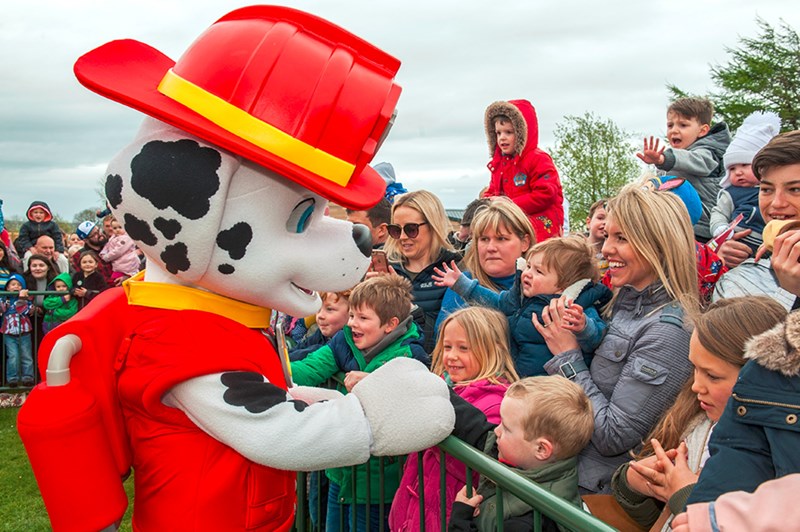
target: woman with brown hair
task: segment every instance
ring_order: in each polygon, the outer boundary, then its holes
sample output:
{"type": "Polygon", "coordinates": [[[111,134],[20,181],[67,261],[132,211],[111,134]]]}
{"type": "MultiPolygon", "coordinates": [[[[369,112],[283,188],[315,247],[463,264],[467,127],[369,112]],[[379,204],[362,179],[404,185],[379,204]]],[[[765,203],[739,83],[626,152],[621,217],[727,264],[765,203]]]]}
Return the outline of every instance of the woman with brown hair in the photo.
{"type": "Polygon", "coordinates": [[[785,318],[787,310],[773,299],[763,296],[725,299],[712,304],[705,313],[696,318],[694,331],[691,338],[689,359],[694,366],[694,373],[681,391],[672,407],[668,410],[648,437],[636,460],[619,468],[612,479],[612,491],[617,501],[627,513],[643,527],[651,527],[663,511],[667,516],[683,507],[708,455],[708,441],[714,425],[722,414],[742,366],[746,361],[744,357],[745,345],[749,339],[770,329],[785,318]],[[675,464],[663,470],[656,464],[665,457],[675,464]],[[670,510],[663,509],[668,502],[670,510]]]}

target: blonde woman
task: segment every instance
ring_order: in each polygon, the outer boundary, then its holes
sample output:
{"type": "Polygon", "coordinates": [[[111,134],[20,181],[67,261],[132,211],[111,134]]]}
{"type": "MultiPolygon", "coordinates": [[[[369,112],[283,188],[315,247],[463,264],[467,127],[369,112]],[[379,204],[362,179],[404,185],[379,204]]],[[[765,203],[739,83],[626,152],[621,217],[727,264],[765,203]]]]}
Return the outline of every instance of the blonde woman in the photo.
{"type": "Polygon", "coordinates": [[[449,225],[442,202],[432,192],[421,190],[397,196],[392,208],[392,223],[387,226],[389,237],[384,248],[394,272],[410,280],[415,303],[424,311],[424,320],[417,320],[424,333],[424,349],[430,354],[435,344],[435,322],[441,306],[445,288],[435,286],[432,277],[434,267],[453,260],[460,260],[461,256],[453,249],[447,238],[449,225]]]}
{"type": "Polygon", "coordinates": [[[574,335],[560,324],[566,302],[557,299],[543,312],[541,322],[534,316],[534,325],[544,338],[554,356],[544,367],[549,374],[561,374],[581,385],[594,404],[595,427],[591,442],[579,456],[579,480],[581,488],[587,493],[609,493],[612,473],[620,465],[629,460],[628,452],[637,447],[672,403],[691,373],[691,365],[688,359],[690,333],[685,324],[685,313],[694,315],[699,307],[695,249],[692,228],[685,206],[675,194],[644,190],[633,184],[608,202],[607,237],[602,251],[608,259],[611,283],[615,293],[606,311],[609,322],[608,332],[596,350],[589,369],[586,365],[574,335]]]}
{"type": "MultiPolygon", "coordinates": [[[[490,289],[498,293],[512,288],[515,279],[517,258],[524,257],[527,250],[537,243],[533,228],[526,214],[508,198],[498,196],[476,213],[471,223],[472,233],[472,243],[468,248],[463,262],[464,274],[478,281],[479,285],[490,289]]],[[[437,332],[445,318],[457,309],[467,306],[467,302],[453,290],[448,288],[445,293],[436,323],[437,332]]]]}

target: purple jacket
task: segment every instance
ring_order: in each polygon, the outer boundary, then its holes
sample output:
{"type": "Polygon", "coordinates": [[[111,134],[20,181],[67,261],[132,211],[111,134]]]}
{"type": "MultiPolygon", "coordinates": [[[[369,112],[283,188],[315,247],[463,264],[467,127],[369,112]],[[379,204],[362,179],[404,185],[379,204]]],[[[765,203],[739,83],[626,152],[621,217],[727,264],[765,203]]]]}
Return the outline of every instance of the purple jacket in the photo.
{"type": "MultiPolygon", "coordinates": [[[[389,528],[394,532],[419,531],[419,499],[418,454],[414,453],[409,455],[405,465],[400,485],[393,500],[389,517],[389,528]]],[[[433,447],[423,451],[423,474],[425,497],[425,530],[440,530],[440,452],[438,448],[433,447]]],[[[456,386],[453,391],[485,413],[490,423],[500,424],[500,404],[509,384],[493,384],[486,380],[480,380],[464,386],[456,386]]],[[[466,483],[466,466],[455,458],[448,456],[445,463],[446,471],[446,518],[445,522],[449,522],[451,507],[457,493],[466,483]]],[[[477,486],[478,474],[474,473],[472,485],[477,486]]]]}

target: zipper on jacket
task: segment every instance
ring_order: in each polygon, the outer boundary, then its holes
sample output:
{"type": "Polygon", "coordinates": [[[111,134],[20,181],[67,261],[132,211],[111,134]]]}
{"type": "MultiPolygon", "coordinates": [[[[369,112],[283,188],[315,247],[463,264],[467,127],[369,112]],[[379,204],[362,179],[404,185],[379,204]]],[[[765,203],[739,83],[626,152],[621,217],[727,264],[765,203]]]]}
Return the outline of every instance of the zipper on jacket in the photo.
{"type": "Polygon", "coordinates": [[[732,393],[732,397],[736,400],[743,403],[755,404],[767,406],[772,406],[795,409],[800,411],[800,405],[795,405],[791,404],[768,401],[755,399],[749,399],[743,398],[736,393],[732,393]]]}

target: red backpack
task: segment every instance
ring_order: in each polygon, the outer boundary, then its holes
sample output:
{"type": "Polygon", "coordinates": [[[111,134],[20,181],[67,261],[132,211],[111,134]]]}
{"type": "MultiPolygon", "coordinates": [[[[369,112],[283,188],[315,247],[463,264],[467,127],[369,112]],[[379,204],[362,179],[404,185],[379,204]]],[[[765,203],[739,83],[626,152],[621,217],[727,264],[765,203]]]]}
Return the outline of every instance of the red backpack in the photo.
{"type": "Polygon", "coordinates": [[[39,370],[47,379],[33,389],[18,415],[18,430],[26,450],[54,531],[72,531],[101,530],[121,520],[128,504],[123,482],[130,472],[131,454],[117,391],[116,377],[118,353],[126,351],[119,349],[129,342],[127,298],[122,288],[113,288],[103,292],[75,316],[45,336],[38,352],[39,370]]]}

